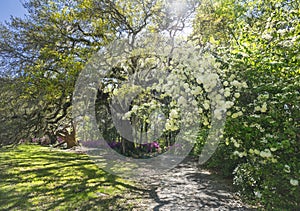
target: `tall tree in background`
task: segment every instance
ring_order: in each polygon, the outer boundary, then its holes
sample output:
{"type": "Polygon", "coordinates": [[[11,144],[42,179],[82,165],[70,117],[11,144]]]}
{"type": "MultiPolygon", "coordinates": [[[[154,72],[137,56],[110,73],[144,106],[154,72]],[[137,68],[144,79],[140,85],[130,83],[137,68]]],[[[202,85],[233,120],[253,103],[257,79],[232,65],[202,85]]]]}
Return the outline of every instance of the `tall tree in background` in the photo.
{"type": "MultiPolygon", "coordinates": [[[[19,102],[23,108],[13,107],[15,114],[9,114],[1,119],[9,132],[10,127],[7,123],[7,119],[14,119],[13,123],[25,120],[25,126],[20,127],[19,133],[16,133],[12,136],[2,137],[3,140],[16,141],[21,137],[40,136],[53,132],[62,126],[70,125],[70,117],[69,110],[71,105],[72,93],[76,78],[84,63],[95,50],[106,43],[115,36],[113,26],[110,22],[110,27],[104,27],[108,22],[107,18],[101,12],[89,19],[88,5],[92,2],[82,1],[75,2],[63,1],[29,1],[25,5],[29,13],[24,19],[12,18],[9,23],[1,25],[1,61],[3,73],[16,83],[22,84],[18,89],[19,96],[11,96],[12,99],[6,99],[8,104],[13,100],[19,102]]],[[[9,87],[14,91],[14,87],[9,87]]]]}
{"type": "MultiPolygon", "coordinates": [[[[58,130],[66,135],[70,135],[72,130],[71,109],[71,101],[75,83],[78,75],[86,63],[93,54],[107,45],[111,41],[117,38],[128,37],[133,41],[138,34],[146,30],[159,31],[167,30],[176,32],[176,27],[171,28],[177,20],[176,26],[182,25],[183,16],[181,21],[168,16],[165,5],[169,2],[158,0],[140,0],[136,1],[110,0],[99,1],[95,0],[81,0],[77,1],[65,0],[28,0],[24,5],[28,12],[25,18],[12,18],[9,22],[0,25],[0,36],[1,76],[4,90],[11,90],[3,95],[4,111],[1,116],[1,144],[16,142],[21,138],[40,137],[47,134],[54,140],[54,135],[58,130]],[[18,124],[19,131],[12,129],[18,124]],[[67,125],[70,129],[66,130],[67,125]]],[[[119,71],[110,77],[123,78],[122,74],[130,74],[119,71]]],[[[67,147],[76,145],[75,135],[67,147]]]]}

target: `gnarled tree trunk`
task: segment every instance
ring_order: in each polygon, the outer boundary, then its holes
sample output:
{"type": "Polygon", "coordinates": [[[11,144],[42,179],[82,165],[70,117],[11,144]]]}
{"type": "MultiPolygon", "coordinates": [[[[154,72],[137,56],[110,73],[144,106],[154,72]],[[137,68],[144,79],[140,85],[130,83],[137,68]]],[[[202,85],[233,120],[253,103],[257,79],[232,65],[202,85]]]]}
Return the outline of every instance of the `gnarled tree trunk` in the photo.
{"type": "Polygon", "coordinates": [[[78,146],[78,141],[76,141],[76,134],[75,127],[72,122],[72,130],[70,133],[66,128],[68,127],[63,128],[63,129],[56,132],[56,135],[60,137],[61,139],[62,137],[63,142],[57,145],[56,146],[56,147],[61,145],[65,143],[67,144],[67,148],[69,149],[75,146],[78,146]]]}

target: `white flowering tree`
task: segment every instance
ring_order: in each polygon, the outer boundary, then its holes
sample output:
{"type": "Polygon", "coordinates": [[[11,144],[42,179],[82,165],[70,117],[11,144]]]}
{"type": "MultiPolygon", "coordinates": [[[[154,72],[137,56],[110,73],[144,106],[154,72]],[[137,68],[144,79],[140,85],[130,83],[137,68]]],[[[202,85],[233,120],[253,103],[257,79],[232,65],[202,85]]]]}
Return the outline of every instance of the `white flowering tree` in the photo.
{"type": "Polygon", "coordinates": [[[228,71],[228,80],[224,85],[228,90],[227,96],[234,96],[236,105],[228,112],[225,133],[226,139],[210,164],[214,166],[219,166],[228,174],[234,173],[234,182],[242,193],[248,197],[257,199],[269,208],[292,208],[299,207],[300,189],[299,185],[300,175],[300,159],[299,155],[300,145],[299,122],[300,116],[299,97],[300,83],[299,58],[300,24],[299,2],[293,1],[272,0],[268,1],[252,1],[216,0],[199,8],[198,17],[195,22],[195,38],[200,45],[206,46],[222,64],[222,68],[228,71]],[[240,85],[235,82],[236,78],[247,84],[241,93],[237,93],[231,88],[240,85]],[[207,21],[211,23],[211,28],[206,27],[207,21]],[[224,166],[224,159],[228,161],[224,166]]]}

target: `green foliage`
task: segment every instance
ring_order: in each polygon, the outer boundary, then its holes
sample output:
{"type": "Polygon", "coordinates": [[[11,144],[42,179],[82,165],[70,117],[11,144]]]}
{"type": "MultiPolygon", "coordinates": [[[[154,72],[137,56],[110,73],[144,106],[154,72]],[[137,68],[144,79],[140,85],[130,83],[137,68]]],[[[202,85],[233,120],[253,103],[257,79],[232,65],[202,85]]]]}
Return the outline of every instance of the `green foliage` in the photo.
{"type": "Polygon", "coordinates": [[[300,111],[299,104],[300,100],[299,93],[300,88],[299,31],[299,6],[297,1],[282,1],[278,0],[264,1],[246,1],[242,2],[221,0],[213,2],[216,9],[207,11],[203,10],[199,11],[199,18],[195,25],[195,36],[202,42],[213,46],[208,49],[213,52],[218,59],[229,72],[228,76],[233,75],[248,84],[239,95],[235,106],[227,112],[227,119],[225,131],[225,140],[211,160],[210,165],[220,168],[226,175],[233,170],[234,181],[242,195],[259,201],[269,209],[295,209],[299,207],[300,189],[298,182],[300,178],[300,141],[299,128],[300,111]],[[213,26],[212,30],[229,33],[222,37],[220,36],[209,39],[208,35],[219,35],[209,30],[204,40],[202,33],[199,37],[197,33],[202,29],[197,26],[202,24],[203,16],[213,17],[210,20],[213,26]],[[218,25],[219,20],[229,20],[228,24],[218,25]],[[232,115],[237,112],[242,112],[242,115],[232,115]],[[230,165],[223,165],[225,159],[230,165]]]}
{"type": "Polygon", "coordinates": [[[148,23],[149,19],[154,18],[153,13],[158,11],[160,7],[158,1],[142,1],[138,2],[132,1],[106,1],[102,2],[91,0],[70,1],[66,0],[44,0],[40,1],[34,0],[29,0],[24,4],[29,13],[24,19],[14,18],[6,23],[0,24],[0,57],[1,77],[5,80],[13,80],[18,86],[10,85],[12,92],[8,91],[4,95],[3,101],[11,107],[5,106],[5,111],[1,117],[1,140],[9,140],[16,143],[22,138],[31,138],[37,135],[41,136],[50,133],[54,134],[60,128],[71,124],[71,102],[75,84],[78,76],[86,63],[94,53],[119,36],[139,33],[148,23]],[[9,125],[19,125],[18,133],[9,125]],[[3,123],[8,119],[11,124],[3,123]],[[25,125],[17,124],[24,121],[25,125]]]}

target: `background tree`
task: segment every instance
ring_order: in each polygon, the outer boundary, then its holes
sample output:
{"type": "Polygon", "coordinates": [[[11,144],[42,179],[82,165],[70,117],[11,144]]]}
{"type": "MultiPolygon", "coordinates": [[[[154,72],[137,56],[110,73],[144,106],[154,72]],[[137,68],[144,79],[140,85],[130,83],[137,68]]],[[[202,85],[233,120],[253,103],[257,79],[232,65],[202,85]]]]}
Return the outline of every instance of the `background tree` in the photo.
{"type": "MultiPolygon", "coordinates": [[[[41,136],[57,130],[61,127],[67,125],[71,125],[70,114],[70,110],[73,88],[78,74],[89,57],[100,46],[108,42],[109,38],[114,33],[110,34],[113,31],[103,25],[107,24],[102,21],[105,17],[94,16],[93,19],[88,17],[87,9],[89,2],[85,1],[76,2],[66,1],[28,1],[25,5],[29,13],[24,19],[12,18],[11,22],[1,25],[1,54],[2,58],[1,63],[6,75],[11,78],[15,78],[22,83],[22,91],[19,97],[13,96],[15,100],[17,100],[23,105],[27,105],[26,109],[13,108],[19,112],[19,116],[25,117],[25,111],[30,114],[30,118],[26,120],[26,127],[20,127],[20,130],[24,130],[28,132],[27,138],[34,136],[38,133],[41,136]],[[100,24],[90,24],[97,21],[100,24]],[[37,99],[32,103],[29,102],[33,99],[37,99]]],[[[72,143],[68,141],[68,147],[77,144],[73,136],[72,143]]],[[[18,141],[19,135],[14,138],[10,136],[10,140],[18,141]]]]}
{"type": "MultiPolygon", "coordinates": [[[[14,80],[21,88],[15,91],[19,94],[2,99],[8,103],[12,100],[19,102],[15,105],[22,105],[22,108],[18,106],[13,108],[20,118],[26,117],[26,127],[20,127],[18,134],[7,124],[3,124],[3,134],[11,130],[11,136],[4,136],[3,140],[10,140],[9,142],[18,142],[21,137],[27,138],[40,137],[46,134],[54,141],[56,132],[60,131],[60,134],[71,135],[72,127],[71,112],[71,101],[75,83],[79,73],[92,55],[116,38],[129,37],[133,43],[138,33],[148,30],[162,30],[169,29],[176,20],[170,17],[166,18],[168,12],[165,6],[167,2],[158,0],[138,1],[107,0],[103,1],[89,0],[72,1],[68,0],[28,0],[24,5],[28,12],[25,18],[13,18],[8,22],[1,24],[0,29],[0,39],[1,71],[3,80],[14,80]],[[65,130],[67,124],[69,129],[65,130]]],[[[130,73],[116,71],[111,77],[119,80],[130,73]]],[[[14,124],[20,120],[13,118],[6,113],[3,117],[3,121],[10,120],[14,124]]],[[[72,141],[68,143],[68,147],[75,146],[77,142],[74,135],[72,141]]],[[[15,90],[15,86],[11,85],[9,90],[15,90]]],[[[177,31],[176,27],[169,30],[177,31]]],[[[182,19],[187,18],[183,14],[182,19]]]]}
{"type": "MultiPolygon", "coordinates": [[[[127,22],[127,18],[119,9],[118,2],[108,1],[101,2],[97,1],[78,1],[76,2],[64,0],[50,1],[39,1],[34,0],[24,3],[29,13],[24,19],[12,18],[11,21],[1,25],[1,58],[2,72],[5,78],[17,78],[14,82],[22,83],[22,89],[18,90],[19,96],[10,96],[24,106],[27,105],[26,109],[22,109],[18,107],[14,107],[15,111],[20,113],[17,115],[23,118],[29,113],[30,115],[26,121],[26,127],[20,127],[20,129],[28,132],[26,137],[35,136],[37,132],[40,136],[55,131],[67,125],[71,125],[70,112],[72,95],[77,76],[84,65],[91,55],[117,36],[123,31],[131,29],[130,23],[127,22]],[[30,103],[33,98],[37,100],[30,103]]],[[[14,142],[19,140],[20,136],[15,133],[15,137],[2,137],[14,142]]],[[[68,148],[75,144],[75,137],[73,137],[72,143],[68,143],[68,148]]],[[[7,125],[3,129],[8,130],[11,128],[7,125]]],[[[10,90],[14,90],[14,86],[10,86],[10,90]]],[[[11,119],[8,115],[4,119],[11,119]]],[[[4,99],[4,101],[10,101],[10,99],[4,99]]]]}

